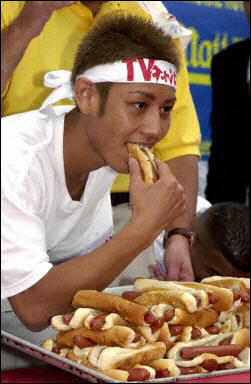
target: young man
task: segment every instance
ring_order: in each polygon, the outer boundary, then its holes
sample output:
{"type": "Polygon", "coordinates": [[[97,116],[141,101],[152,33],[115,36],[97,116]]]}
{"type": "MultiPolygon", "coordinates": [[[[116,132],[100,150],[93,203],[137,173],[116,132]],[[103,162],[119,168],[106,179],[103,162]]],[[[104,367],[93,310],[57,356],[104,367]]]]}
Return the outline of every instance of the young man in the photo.
{"type": "MultiPolygon", "coordinates": [[[[233,202],[223,202],[214,204],[203,212],[197,214],[194,226],[195,236],[191,248],[191,258],[196,281],[200,282],[203,279],[214,275],[238,277],[250,277],[250,213],[249,208],[241,204],[233,202]]],[[[162,261],[163,257],[163,250],[161,258],[161,251],[159,239],[156,248],[155,246],[157,265],[152,266],[155,276],[160,280],[164,279],[165,273],[165,268],[162,261]]]]}
{"type": "Polygon", "coordinates": [[[45,81],[50,86],[56,88],[46,100],[40,110],[14,115],[2,119],[3,164],[2,187],[2,297],[7,298],[21,321],[31,330],[39,331],[47,327],[53,315],[70,311],[72,297],[78,289],[103,289],[142,251],[151,244],[164,228],[184,212],[184,195],[183,190],[165,163],[157,162],[160,175],[159,181],[152,185],[144,184],[137,161],[129,161],[126,143],[131,142],[145,145],[150,148],[167,134],[170,123],[170,112],[175,102],[175,85],[176,71],[179,67],[179,56],[172,40],[162,30],[139,18],[118,16],[101,20],[88,34],[79,47],[72,74],[65,71],[57,71],[47,74],[45,81]],[[133,213],[131,220],[119,234],[109,240],[112,234],[112,216],[110,198],[110,189],[117,172],[127,173],[131,174],[130,199],[133,213]],[[65,106],[51,107],[55,101],[75,95],[77,107],[65,106]]]}
{"type": "MultiPolygon", "coordinates": [[[[110,1],[106,2],[88,1],[67,2],[61,1],[1,1],[1,18],[2,42],[1,46],[2,60],[1,72],[2,98],[2,116],[26,112],[32,110],[39,109],[52,90],[43,86],[43,81],[45,73],[56,70],[72,70],[76,49],[85,35],[98,20],[105,15],[113,16],[118,14],[139,16],[160,26],[170,35],[180,51],[181,63],[177,79],[176,102],[172,110],[170,128],[167,135],[153,147],[153,153],[162,161],[167,163],[172,172],[184,189],[186,197],[186,208],[183,215],[169,225],[167,231],[180,227],[191,230],[193,223],[198,186],[198,167],[200,136],[199,124],[189,88],[189,81],[183,48],[189,42],[191,33],[180,25],[172,14],[168,13],[165,5],[160,1],[110,1]]],[[[181,235],[171,236],[167,244],[165,258],[168,265],[168,274],[167,278],[176,280],[183,279],[190,281],[194,279],[190,258],[187,239],[181,235]]],[[[120,226],[130,212],[128,202],[126,212],[122,209],[121,203],[129,200],[128,193],[129,175],[119,173],[111,187],[112,201],[120,218],[120,226]]],[[[65,99],[57,103],[70,105],[71,100],[65,99]]]]}

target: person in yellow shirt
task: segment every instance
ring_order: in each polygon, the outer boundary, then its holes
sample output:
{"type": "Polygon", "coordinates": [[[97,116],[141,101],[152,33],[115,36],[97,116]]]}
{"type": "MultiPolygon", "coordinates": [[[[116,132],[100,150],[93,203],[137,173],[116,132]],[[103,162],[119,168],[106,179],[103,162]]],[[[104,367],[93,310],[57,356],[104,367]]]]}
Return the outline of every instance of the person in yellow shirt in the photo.
{"type": "MultiPolygon", "coordinates": [[[[152,3],[154,2],[112,1],[108,2],[92,1],[75,2],[65,1],[26,1],[1,1],[2,59],[1,73],[2,81],[1,97],[2,105],[2,117],[31,110],[38,109],[51,91],[43,85],[44,74],[49,71],[62,69],[71,70],[74,58],[74,54],[82,38],[99,18],[109,13],[117,14],[119,12],[135,14],[151,20],[150,15],[136,3],[152,3]]],[[[179,228],[185,228],[188,234],[193,224],[197,193],[197,183],[198,175],[197,164],[199,156],[200,130],[191,95],[189,90],[188,77],[183,52],[177,39],[181,54],[181,69],[177,79],[177,101],[171,115],[171,126],[167,135],[153,149],[154,154],[162,161],[168,162],[172,172],[183,187],[186,195],[186,209],[183,215],[170,224],[166,232],[179,228]]],[[[174,280],[193,280],[194,276],[189,255],[189,242],[183,231],[177,230],[166,242],[165,264],[167,268],[167,279],[174,280]]],[[[128,192],[129,175],[119,175],[112,187],[112,194],[128,192]]],[[[71,104],[70,100],[64,100],[63,104],[71,104]]]]}

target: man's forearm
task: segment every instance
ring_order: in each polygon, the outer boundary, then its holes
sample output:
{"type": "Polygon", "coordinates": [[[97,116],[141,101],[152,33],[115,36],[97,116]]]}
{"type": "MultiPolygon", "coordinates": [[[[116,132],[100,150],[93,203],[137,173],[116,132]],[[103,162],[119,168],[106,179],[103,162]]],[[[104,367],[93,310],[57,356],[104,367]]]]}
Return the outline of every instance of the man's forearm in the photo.
{"type": "Polygon", "coordinates": [[[29,25],[24,25],[21,14],[8,28],[1,33],[1,94],[2,94],[7,84],[8,80],[22,58],[31,40],[33,39],[34,35],[29,25]]]}
{"type": "Polygon", "coordinates": [[[152,239],[144,232],[142,223],[140,226],[129,223],[119,234],[99,248],[90,253],[53,267],[43,278],[30,288],[19,294],[10,298],[9,300],[18,317],[29,328],[34,331],[40,331],[49,325],[49,320],[52,316],[63,313],[73,311],[73,309],[70,304],[75,293],[81,289],[95,289],[100,291],[110,284],[135,257],[148,246],[152,239]]]}
{"type": "Polygon", "coordinates": [[[186,208],[183,214],[174,221],[171,224],[167,229],[169,231],[174,228],[180,227],[184,227],[188,229],[192,229],[195,216],[196,205],[198,189],[198,157],[194,155],[188,155],[180,157],[168,161],[168,164],[172,172],[177,179],[179,183],[183,186],[186,199],[186,208]]]}

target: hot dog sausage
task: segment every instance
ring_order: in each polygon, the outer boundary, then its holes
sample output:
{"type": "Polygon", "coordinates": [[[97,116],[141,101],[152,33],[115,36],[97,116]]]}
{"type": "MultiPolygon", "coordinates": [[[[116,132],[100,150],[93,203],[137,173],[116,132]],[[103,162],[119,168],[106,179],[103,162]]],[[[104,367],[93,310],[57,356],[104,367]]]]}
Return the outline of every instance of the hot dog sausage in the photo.
{"type": "Polygon", "coordinates": [[[105,322],[105,317],[109,315],[107,313],[103,313],[96,316],[91,320],[90,325],[90,329],[94,331],[98,331],[101,330],[105,322]]]}
{"type": "Polygon", "coordinates": [[[217,326],[212,326],[214,325],[210,326],[206,328],[205,328],[208,333],[211,334],[219,334],[220,332],[220,328],[217,326]]]}
{"type": "Polygon", "coordinates": [[[156,321],[156,318],[152,312],[153,311],[147,310],[149,311],[145,314],[144,319],[146,323],[151,325],[152,323],[153,325],[154,321],[156,321]]]}
{"type": "Polygon", "coordinates": [[[235,315],[237,323],[239,324],[241,320],[240,316],[237,314],[235,315]]]}
{"type": "Polygon", "coordinates": [[[201,337],[201,333],[200,329],[199,329],[195,327],[193,327],[191,335],[192,339],[197,339],[201,337]]]}
{"type": "Polygon", "coordinates": [[[219,370],[235,369],[236,368],[233,363],[229,362],[230,363],[221,364],[218,366],[218,370],[219,370]]]}
{"type": "Polygon", "coordinates": [[[246,292],[235,289],[232,289],[233,295],[233,301],[238,301],[236,300],[242,299],[240,300],[244,303],[249,303],[250,301],[250,294],[249,294],[246,292]]]}
{"type": "Polygon", "coordinates": [[[175,343],[170,341],[163,341],[164,345],[165,343],[166,348],[166,352],[168,352],[173,346],[174,348],[175,343]]]}
{"type": "Polygon", "coordinates": [[[218,364],[216,360],[214,359],[207,359],[209,360],[205,360],[201,365],[203,368],[210,372],[214,371],[218,369],[218,364]]]}
{"type": "Polygon", "coordinates": [[[209,353],[214,354],[217,356],[236,356],[241,352],[242,348],[241,346],[235,344],[231,344],[232,345],[207,346],[191,347],[186,347],[182,348],[180,352],[180,356],[185,359],[190,359],[199,356],[204,353],[209,353]]]}
{"type": "Polygon", "coordinates": [[[158,370],[157,369],[155,378],[162,378],[169,377],[170,373],[168,369],[161,369],[163,370],[158,370]]]}
{"type": "Polygon", "coordinates": [[[199,371],[198,367],[177,367],[180,369],[181,375],[195,374],[199,372],[199,371]]]}
{"type": "Polygon", "coordinates": [[[62,320],[65,324],[69,325],[69,324],[71,320],[74,315],[74,312],[70,313],[67,313],[63,315],[62,316],[62,320]]]}
{"type": "Polygon", "coordinates": [[[201,298],[199,296],[195,295],[194,296],[196,300],[197,306],[198,308],[201,304],[201,298]]]}
{"type": "Polygon", "coordinates": [[[133,301],[139,296],[143,293],[141,292],[130,291],[126,291],[122,293],[122,298],[127,299],[125,300],[133,301]]]}
{"type": "Polygon", "coordinates": [[[135,343],[140,341],[141,340],[141,336],[138,334],[136,334],[132,342],[135,343]]]}
{"type": "Polygon", "coordinates": [[[175,315],[175,310],[173,309],[169,310],[166,310],[164,313],[164,317],[165,321],[171,321],[175,315]]]}
{"type": "Polygon", "coordinates": [[[160,329],[164,324],[165,322],[163,317],[160,317],[160,318],[156,320],[151,324],[151,328],[152,332],[153,333],[160,329]]]}
{"type": "Polygon", "coordinates": [[[177,336],[181,334],[183,330],[184,326],[180,325],[169,325],[169,329],[171,336],[177,336]]]}
{"type": "Polygon", "coordinates": [[[148,370],[142,368],[138,368],[130,369],[118,368],[120,369],[128,372],[129,374],[127,381],[145,381],[149,379],[150,378],[150,374],[148,370]]]}
{"type": "Polygon", "coordinates": [[[207,292],[208,296],[209,304],[216,304],[219,299],[219,296],[216,294],[212,292],[207,292]]]}
{"type": "Polygon", "coordinates": [[[55,354],[60,354],[60,348],[58,347],[53,347],[52,350],[52,352],[57,353],[55,354]]]}
{"type": "Polygon", "coordinates": [[[88,347],[92,347],[98,344],[89,339],[80,335],[75,335],[73,339],[73,343],[80,349],[88,347]]]}
{"type": "Polygon", "coordinates": [[[232,336],[229,337],[221,341],[219,345],[230,345],[232,340],[232,336]]]}

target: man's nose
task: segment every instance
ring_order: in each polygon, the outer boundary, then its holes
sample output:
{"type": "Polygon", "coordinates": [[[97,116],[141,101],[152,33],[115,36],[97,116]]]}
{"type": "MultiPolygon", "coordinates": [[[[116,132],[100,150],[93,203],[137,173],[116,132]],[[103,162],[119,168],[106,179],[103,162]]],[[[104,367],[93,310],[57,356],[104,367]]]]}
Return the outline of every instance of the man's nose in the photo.
{"type": "Polygon", "coordinates": [[[147,138],[151,138],[155,139],[160,137],[162,134],[162,130],[161,121],[159,113],[159,110],[153,110],[148,113],[143,122],[141,127],[141,131],[147,138]]]}

